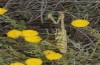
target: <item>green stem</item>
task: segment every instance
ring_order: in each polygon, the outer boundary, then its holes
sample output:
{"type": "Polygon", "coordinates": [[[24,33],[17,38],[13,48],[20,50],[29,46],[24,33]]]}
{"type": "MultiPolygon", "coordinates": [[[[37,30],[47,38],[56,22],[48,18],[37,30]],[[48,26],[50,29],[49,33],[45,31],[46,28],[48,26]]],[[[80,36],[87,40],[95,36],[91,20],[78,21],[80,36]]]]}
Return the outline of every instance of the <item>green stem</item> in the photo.
{"type": "Polygon", "coordinates": [[[8,17],[9,16],[2,15],[5,19],[6,20],[8,21],[5,21],[11,23],[14,27],[15,28],[17,26],[16,21],[8,17]]]}

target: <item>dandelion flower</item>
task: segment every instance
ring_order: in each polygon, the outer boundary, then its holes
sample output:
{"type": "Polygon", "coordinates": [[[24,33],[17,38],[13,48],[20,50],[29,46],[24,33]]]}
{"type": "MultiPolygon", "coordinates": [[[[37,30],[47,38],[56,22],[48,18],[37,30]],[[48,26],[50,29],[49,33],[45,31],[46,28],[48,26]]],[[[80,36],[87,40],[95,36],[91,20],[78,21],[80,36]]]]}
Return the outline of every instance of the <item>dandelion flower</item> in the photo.
{"type": "Polygon", "coordinates": [[[51,50],[46,50],[42,53],[45,55],[51,54],[56,52],[53,51],[51,50]]]}
{"type": "Polygon", "coordinates": [[[54,52],[55,51],[49,50],[44,51],[43,53],[46,57],[48,60],[57,60],[61,58],[62,56],[62,54],[54,52]]]}
{"type": "Polygon", "coordinates": [[[5,13],[9,10],[7,10],[4,8],[0,8],[0,15],[6,14],[5,13]]]}
{"type": "Polygon", "coordinates": [[[15,38],[15,39],[19,37],[20,35],[21,37],[21,31],[17,30],[10,30],[7,34],[7,36],[11,38],[15,38]]]}
{"type": "Polygon", "coordinates": [[[25,37],[32,37],[38,35],[38,32],[34,30],[23,30],[22,32],[22,36],[25,37]]]}
{"type": "Polygon", "coordinates": [[[83,27],[87,26],[90,22],[86,20],[78,19],[73,21],[72,20],[71,25],[72,25],[76,27],[83,27]]]}
{"type": "Polygon", "coordinates": [[[23,38],[28,42],[32,42],[30,43],[34,42],[32,43],[36,42],[36,43],[41,41],[42,40],[41,37],[37,36],[32,36],[34,37],[27,37],[23,38]]]}
{"type": "Polygon", "coordinates": [[[25,64],[18,62],[14,62],[16,63],[12,63],[9,65],[23,65],[25,64]]]}
{"type": "Polygon", "coordinates": [[[38,58],[30,58],[28,59],[24,62],[28,65],[42,65],[42,60],[38,58]]]}
{"type": "Polygon", "coordinates": [[[62,54],[58,53],[50,53],[52,54],[47,54],[46,57],[48,60],[57,60],[61,58],[62,56],[62,54]]]}

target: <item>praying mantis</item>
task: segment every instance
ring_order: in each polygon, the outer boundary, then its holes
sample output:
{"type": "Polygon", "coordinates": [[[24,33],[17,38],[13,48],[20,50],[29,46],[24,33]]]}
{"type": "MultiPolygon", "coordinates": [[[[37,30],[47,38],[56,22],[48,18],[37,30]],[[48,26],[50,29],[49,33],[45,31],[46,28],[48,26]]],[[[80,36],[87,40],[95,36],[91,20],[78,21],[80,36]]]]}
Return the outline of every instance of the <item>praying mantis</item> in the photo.
{"type": "Polygon", "coordinates": [[[58,20],[56,21],[53,16],[51,12],[50,14],[49,12],[48,17],[51,21],[53,21],[54,24],[56,24],[60,23],[60,28],[58,29],[56,29],[55,36],[55,40],[57,40],[56,44],[57,46],[57,47],[61,53],[66,53],[67,51],[67,34],[64,24],[64,19],[65,15],[64,17],[64,12],[61,12],[60,10],[58,20]]]}

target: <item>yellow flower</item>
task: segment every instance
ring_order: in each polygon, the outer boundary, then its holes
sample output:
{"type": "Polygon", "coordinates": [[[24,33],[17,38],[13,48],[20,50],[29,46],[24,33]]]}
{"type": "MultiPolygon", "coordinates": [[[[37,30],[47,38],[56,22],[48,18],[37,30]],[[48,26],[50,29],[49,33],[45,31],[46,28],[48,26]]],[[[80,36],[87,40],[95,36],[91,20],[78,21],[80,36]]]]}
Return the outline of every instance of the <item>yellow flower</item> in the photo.
{"type": "Polygon", "coordinates": [[[19,62],[14,62],[16,63],[12,63],[9,65],[25,65],[19,62]]]}
{"type": "Polygon", "coordinates": [[[38,32],[34,30],[23,30],[22,32],[22,36],[25,37],[32,37],[38,35],[38,32]]]}
{"type": "Polygon", "coordinates": [[[47,59],[52,60],[57,60],[61,58],[62,56],[62,54],[54,52],[53,50],[47,50],[42,53],[46,56],[47,59]]]}
{"type": "Polygon", "coordinates": [[[36,42],[40,42],[42,40],[41,37],[37,36],[32,36],[34,37],[25,37],[24,39],[28,42],[34,42],[32,43],[36,42]]]}
{"type": "Polygon", "coordinates": [[[8,32],[7,35],[8,37],[13,38],[19,38],[17,37],[21,36],[21,31],[17,30],[12,30],[8,32]]]}
{"type": "Polygon", "coordinates": [[[46,50],[42,53],[45,55],[51,54],[56,52],[53,51],[51,50],[46,50]]]}
{"type": "Polygon", "coordinates": [[[28,59],[24,62],[28,65],[42,65],[42,60],[38,58],[30,58],[28,59]]]}
{"type": "Polygon", "coordinates": [[[76,27],[83,27],[87,26],[90,22],[86,20],[78,19],[73,21],[72,20],[71,25],[72,25],[76,27]]]}
{"type": "Polygon", "coordinates": [[[7,10],[4,8],[0,8],[0,15],[6,14],[5,13],[9,10],[7,10]]]}
{"type": "Polygon", "coordinates": [[[50,53],[52,54],[47,54],[46,57],[48,60],[57,60],[61,58],[62,56],[62,54],[56,53],[50,53]]]}

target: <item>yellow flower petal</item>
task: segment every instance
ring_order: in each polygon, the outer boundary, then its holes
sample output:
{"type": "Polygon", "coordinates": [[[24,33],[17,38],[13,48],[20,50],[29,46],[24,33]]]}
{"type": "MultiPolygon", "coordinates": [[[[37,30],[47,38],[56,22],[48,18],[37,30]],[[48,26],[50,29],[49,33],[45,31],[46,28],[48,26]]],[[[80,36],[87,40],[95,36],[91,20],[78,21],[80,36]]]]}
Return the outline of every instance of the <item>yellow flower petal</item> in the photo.
{"type": "Polygon", "coordinates": [[[45,55],[51,54],[56,52],[53,51],[51,50],[46,50],[42,53],[45,55]]]}
{"type": "Polygon", "coordinates": [[[0,8],[0,15],[6,14],[5,13],[9,10],[7,10],[4,8],[0,8]]]}
{"type": "Polygon", "coordinates": [[[12,63],[9,65],[25,65],[19,62],[14,62],[16,63],[12,63]]]}
{"type": "Polygon", "coordinates": [[[37,36],[32,36],[34,37],[25,37],[24,39],[28,42],[34,42],[32,43],[36,42],[40,42],[42,40],[41,37],[37,36]]]}
{"type": "Polygon", "coordinates": [[[24,62],[28,65],[42,65],[42,60],[38,58],[30,58],[28,59],[24,62]]]}
{"type": "Polygon", "coordinates": [[[8,32],[7,35],[7,36],[11,38],[15,38],[15,39],[19,37],[20,35],[21,37],[21,31],[17,30],[12,30],[8,32]]]}
{"type": "Polygon", "coordinates": [[[61,58],[62,56],[62,54],[56,53],[52,53],[47,55],[46,54],[46,58],[49,60],[57,60],[61,58]]]}
{"type": "Polygon", "coordinates": [[[86,20],[78,19],[73,21],[72,20],[71,25],[72,25],[76,27],[83,27],[87,26],[90,22],[86,20]]]}
{"type": "Polygon", "coordinates": [[[38,35],[38,32],[34,30],[23,30],[22,32],[22,36],[25,37],[32,37],[38,35]]]}

